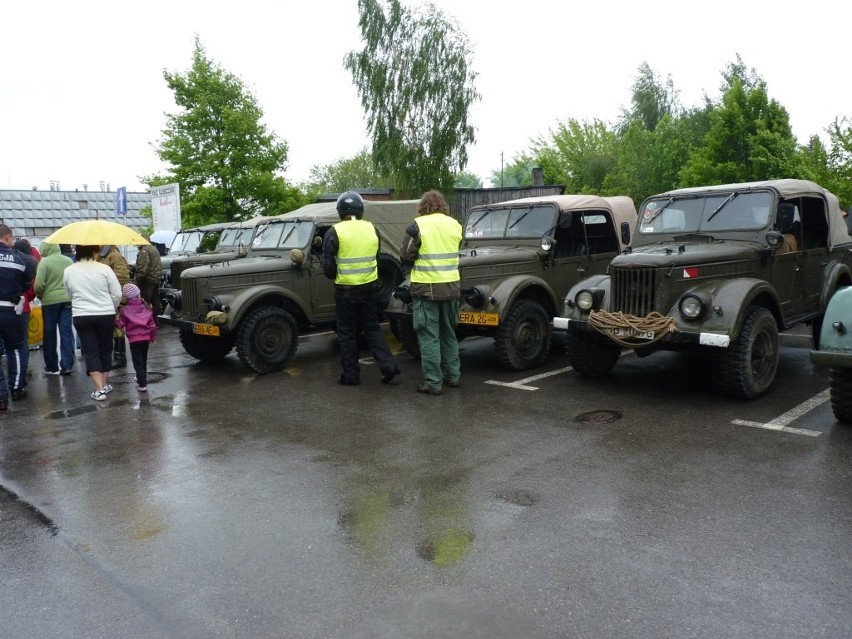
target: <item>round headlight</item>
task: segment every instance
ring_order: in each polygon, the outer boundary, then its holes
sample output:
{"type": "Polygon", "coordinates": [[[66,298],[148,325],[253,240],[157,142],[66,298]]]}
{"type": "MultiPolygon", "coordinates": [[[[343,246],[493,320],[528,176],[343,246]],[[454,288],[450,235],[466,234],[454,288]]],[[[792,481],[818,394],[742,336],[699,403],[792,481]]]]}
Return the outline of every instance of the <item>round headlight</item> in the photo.
{"type": "Polygon", "coordinates": [[[464,297],[466,302],[471,306],[475,308],[481,307],[485,301],[485,295],[482,289],[478,287],[473,287],[470,291],[466,292],[464,297]]]}
{"type": "Polygon", "coordinates": [[[553,248],[554,240],[549,236],[542,236],[540,244],[541,248],[545,251],[549,251],[553,248]]]}
{"type": "Polygon", "coordinates": [[[679,307],[681,315],[688,320],[694,320],[700,317],[704,310],[704,303],[702,299],[695,295],[690,294],[685,296],[680,300],[679,307]]]}
{"type": "Polygon", "coordinates": [[[584,289],[577,293],[575,297],[575,302],[578,308],[583,311],[588,311],[592,309],[594,304],[594,296],[591,291],[584,289]]]}

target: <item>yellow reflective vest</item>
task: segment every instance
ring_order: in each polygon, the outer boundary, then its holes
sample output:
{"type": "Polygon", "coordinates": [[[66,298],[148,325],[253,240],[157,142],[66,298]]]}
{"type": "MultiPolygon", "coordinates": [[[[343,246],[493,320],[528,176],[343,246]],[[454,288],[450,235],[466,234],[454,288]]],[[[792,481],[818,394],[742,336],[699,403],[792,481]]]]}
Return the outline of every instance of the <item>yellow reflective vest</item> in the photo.
{"type": "Polygon", "coordinates": [[[349,286],[367,284],[378,279],[377,266],[377,254],[379,247],[379,241],[374,227],[370,222],[363,220],[346,220],[333,225],[339,242],[336,258],[337,273],[334,284],[349,286]]]}
{"type": "Polygon", "coordinates": [[[459,267],[459,249],[462,237],[462,229],[460,224],[454,219],[443,213],[434,213],[416,217],[415,222],[418,227],[421,244],[411,274],[411,282],[430,284],[455,282],[460,280],[459,267]]]}

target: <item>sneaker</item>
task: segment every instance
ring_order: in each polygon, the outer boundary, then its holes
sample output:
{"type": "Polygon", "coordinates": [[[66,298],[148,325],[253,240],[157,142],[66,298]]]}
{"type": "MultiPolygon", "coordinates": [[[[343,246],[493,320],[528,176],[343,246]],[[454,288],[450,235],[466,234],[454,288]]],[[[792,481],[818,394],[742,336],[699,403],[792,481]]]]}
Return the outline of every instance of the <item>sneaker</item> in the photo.
{"type": "Polygon", "coordinates": [[[27,397],[27,391],[24,389],[12,389],[11,396],[12,400],[21,400],[27,397]]]}
{"type": "Polygon", "coordinates": [[[107,399],[107,393],[103,390],[99,391],[97,390],[92,392],[90,396],[93,400],[98,401],[103,401],[107,399]]]}
{"type": "Polygon", "coordinates": [[[147,386],[137,386],[136,390],[139,392],[147,392],[147,386]]]}
{"type": "Polygon", "coordinates": [[[114,387],[110,384],[105,384],[105,385],[103,389],[103,393],[106,394],[112,392],[113,388],[114,387]]]}
{"type": "Polygon", "coordinates": [[[433,395],[441,395],[442,392],[440,388],[435,389],[428,386],[427,382],[424,382],[417,387],[417,392],[422,393],[433,395]]]}
{"type": "Polygon", "coordinates": [[[444,384],[449,387],[452,388],[458,388],[460,383],[458,379],[453,380],[451,379],[444,379],[444,384]]]}
{"type": "MultiPolygon", "coordinates": [[[[60,375],[66,376],[71,374],[73,372],[69,369],[61,369],[59,372],[60,375]]],[[[50,373],[53,374],[55,373],[50,373]]]]}
{"type": "Polygon", "coordinates": [[[342,373],[338,378],[337,382],[341,385],[359,385],[359,380],[344,377],[342,373]]]}
{"type": "Polygon", "coordinates": [[[57,370],[49,370],[45,368],[44,369],[43,368],[44,372],[46,375],[60,375],[61,371],[57,370]]]}

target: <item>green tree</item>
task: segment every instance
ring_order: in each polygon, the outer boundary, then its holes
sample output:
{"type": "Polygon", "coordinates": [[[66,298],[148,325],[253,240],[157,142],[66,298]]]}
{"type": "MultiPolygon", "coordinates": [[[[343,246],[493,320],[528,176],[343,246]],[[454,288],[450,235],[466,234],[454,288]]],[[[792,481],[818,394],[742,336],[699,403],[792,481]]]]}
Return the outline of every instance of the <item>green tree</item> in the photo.
{"type": "Polygon", "coordinates": [[[483,184],[482,179],[478,176],[470,172],[462,171],[463,172],[456,173],[454,177],[454,188],[468,188],[477,189],[482,188],[483,184]]]}
{"type": "Polygon", "coordinates": [[[256,100],[239,78],[224,70],[207,56],[200,40],[196,37],[191,68],[183,73],[164,70],[163,74],[180,112],[168,115],[162,139],[156,148],[157,156],[168,166],[166,174],[142,177],[142,181],[149,184],[176,182],[180,185],[183,226],[248,219],[257,214],[275,215],[297,208],[305,203],[305,197],[278,174],[284,171],[288,150],[286,142],[281,141],[261,123],[263,113],[256,100]]]}
{"type": "Polygon", "coordinates": [[[616,163],[616,151],[617,139],[616,132],[607,126],[603,121],[581,122],[570,118],[566,123],[560,123],[556,131],[551,133],[549,140],[541,138],[533,143],[532,152],[537,164],[543,169],[543,179],[546,184],[565,184],[567,193],[603,193],[605,179],[616,163]]]}
{"type": "MultiPolygon", "coordinates": [[[[538,165],[535,158],[527,152],[523,152],[513,157],[511,161],[503,166],[502,169],[497,169],[491,172],[490,180],[492,187],[497,188],[508,187],[531,186],[533,182],[532,169],[538,165]]],[[[558,183],[562,182],[561,178],[558,183]]]]}
{"type": "Polygon", "coordinates": [[[480,97],[474,86],[476,75],[470,68],[472,55],[467,36],[456,23],[448,19],[429,2],[419,11],[402,5],[399,0],[358,0],[363,49],[346,54],[344,65],[351,73],[365,113],[372,144],[372,157],[380,172],[395,176],[397,191],[415,196],[434,187],[445,193],[452,193],[455,173],[464,170],[468,162],[467,146],[475,142],[474,128],[467,122],[470,105],[480,97]]]}
{"type": "Polygon", "coordinates": [[[308,186],[313,190],[323,193],[335,192],[340,193],[351,189],[388,187],[393,184],[394,180],[376,169],[371,154],[367,149],[363,149],[354,156],[347,158],[342,158],[333,164],[321,166],[317,165],[311,168],[308,186]]]}
{"type": "Polygon", "coordinates": [[[623,130],[627,128],[634,122],[638,121],[646,131],[654,131],[662,119],[667,116],[672,117],[677,115],[680,110],[678,99],[678,93],[675,89],[670,75],[663,84],[647,62],[643,62],[638,69],[638,73],[633,85],[630,109],[622,109],[622,115],[619,129],[623,130]]]}
{"type": "Polygon", "coordinates": [[[808,172],[807,176],[811,179],[838,196],[843,207],[847,209],[852,205],[852,127],[849,120],[844,117],[838,117],[826,130],[829,135],[830,144],[827,148],[817,134],[811,137],[808,144],[802,149],[802,156],[808,172]]]}
{"type": "Polygon", "coordinates": [[[790,125],[788,112],[779,102],[769,99],[766,84],[753,70],[747,72],[739,56],[737,61],[728,65],[723,74],[725,81],[721,105],[710,112],[709,127],[703,146],[694,152],[680,174],[681,184],[685,186],[728,183],[803,176],[804,169],[790,125]]]}

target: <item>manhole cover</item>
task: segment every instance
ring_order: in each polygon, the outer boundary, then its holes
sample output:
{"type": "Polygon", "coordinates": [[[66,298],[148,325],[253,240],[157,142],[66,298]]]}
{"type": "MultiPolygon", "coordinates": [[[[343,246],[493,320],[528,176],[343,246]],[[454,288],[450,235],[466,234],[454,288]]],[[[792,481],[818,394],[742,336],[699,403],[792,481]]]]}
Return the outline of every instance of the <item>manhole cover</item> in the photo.
{"type": "MultiPolygon", "coordinates": [[[[120,384],[128,384],[135,383],[135,374],[131,372],[126,374],[110,374],[109,379],[109,383],[120,384]]],[[[148,371],[147,374],[147,383],[159,382],[168,377],[168,374],[160,372],[148,371]]]]}
{"type": "Polygon", "coordinates": [[[581,414],[575,417],[575,421],[580,423],[603,424],[614,422],[622,417],[622,413],[618,411],[604,410],[597,410],[581,414]]]}

